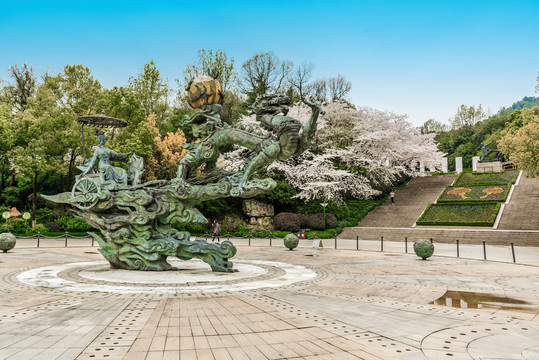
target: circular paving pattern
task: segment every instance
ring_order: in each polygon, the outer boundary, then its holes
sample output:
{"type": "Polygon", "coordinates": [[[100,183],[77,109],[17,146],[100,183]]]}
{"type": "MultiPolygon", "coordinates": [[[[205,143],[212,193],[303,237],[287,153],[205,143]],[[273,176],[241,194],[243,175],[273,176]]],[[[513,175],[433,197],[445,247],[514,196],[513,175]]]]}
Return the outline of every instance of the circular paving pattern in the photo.
{"type": "Polygon", "coordinates": [[[141,293],[152,294],[189,293],[207,293],[239,291],[285,286],[315,278],[318,274],[310,269],[297,265],[279,262],[251,260],[234,260],[234,266],[238,271],[234,273],[211,272],[210,266],[199,260],[181,261],[175,261],[171,259],[170,264],[177,267],[179,271],[148,272],[142,271],[133,271],[109,268],[109,263],[105,261],[82,262],[36,268],[19,274],[16,278],[21,282],[29,285],[73,291],[136,294],[141,293]]]}

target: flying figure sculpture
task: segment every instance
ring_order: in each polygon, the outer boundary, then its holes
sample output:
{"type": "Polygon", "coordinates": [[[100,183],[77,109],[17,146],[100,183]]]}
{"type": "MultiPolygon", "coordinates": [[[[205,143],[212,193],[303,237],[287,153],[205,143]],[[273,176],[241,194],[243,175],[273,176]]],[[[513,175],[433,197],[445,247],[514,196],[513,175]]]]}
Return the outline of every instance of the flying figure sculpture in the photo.
{"type": "Polygon", "coordinates": [[[252,108],[257,120],[261,123],[263,127],[271,132],[269,135],[254,134],[241,128],[224,124],[221,120],[221,112],[222,108],[220,104],[204,105],[191,116],[185,116],[181,126],[187,126],[191,127],[193,135],[202,139],[199,144],[190,144],[183,146],[191,150],[188,154],[179,160],[177,178],[187,180],[196,168],[205,163],[204,172],[209,173],[215,169],[216,162],[224,147],[231,145],[238,145],[252,150],[255,154],[240,172],[230,175],[240,195],[253,184],[248,184],[254,173],[276,160],[286,160],[292,156],[299,155],[308,148],[316,131],[317,117],[322,113],[320,104],[304,100],[304,103],[311,107],[313,113],[302,131],[302,127],[299,121],[287,115],[291,101],[286,95],[260,95],[254,103],[252,108]]]}

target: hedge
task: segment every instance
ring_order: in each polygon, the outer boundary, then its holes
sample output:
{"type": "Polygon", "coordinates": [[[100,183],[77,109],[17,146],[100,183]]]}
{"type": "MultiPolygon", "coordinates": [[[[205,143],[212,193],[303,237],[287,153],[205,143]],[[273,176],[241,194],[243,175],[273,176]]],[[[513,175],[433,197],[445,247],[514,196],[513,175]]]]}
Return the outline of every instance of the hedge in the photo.
{"type": "Polygon", "coordinates": [[[496,203],[468,202],[457,204],[452,203],[446,204],[430,204],[426,209],[422,216],[416,222],[417,225],[439,225],[462,226],[493,226],[502,203],[496,203]]]}
{"type": "Polygon", "coordinates": [[[507,170],[503,172],[491,173],[479,173],[461,172],[457,177],[454,183],[454,186],[477,185],[500,185],[509,183],[514,184],[519,174],[519,170],[507,170]]]}

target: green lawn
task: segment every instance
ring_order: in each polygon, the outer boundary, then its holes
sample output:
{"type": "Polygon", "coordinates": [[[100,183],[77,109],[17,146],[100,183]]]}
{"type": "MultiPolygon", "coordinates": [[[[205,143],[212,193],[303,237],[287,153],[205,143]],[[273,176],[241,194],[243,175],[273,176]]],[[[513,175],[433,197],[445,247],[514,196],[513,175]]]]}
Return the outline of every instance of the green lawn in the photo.
{"type": "Polygon", "coordinates": [[[470,185],[475,184],[475,185],[480,184],[488,185],[501,184],[513,183],[516,181],[519,171],[520,170],[508,170],[503,172],[497,173],[474,173],[464,172],[459,175],[454,184],[456,186],[470,185]]]}
{"type": "Polygon", "coordinates": [[[499,203],[465,203],[457,204],[453,203],[445,204],[431,204],[417,222],[417,225],[443,225],[466,226],[492,226],[494,223],[501,204],[499,203]]]}
{"type": "Polygon", "coordinates": [[[458,203],[474,201],[487,202],[502,202],[506,200],[509,191],[511,187],[511,184],[506,184],[504,185],[481,185],[459,186],[450,186],[445,189],[438,199],[438,203],[458,203]]]}

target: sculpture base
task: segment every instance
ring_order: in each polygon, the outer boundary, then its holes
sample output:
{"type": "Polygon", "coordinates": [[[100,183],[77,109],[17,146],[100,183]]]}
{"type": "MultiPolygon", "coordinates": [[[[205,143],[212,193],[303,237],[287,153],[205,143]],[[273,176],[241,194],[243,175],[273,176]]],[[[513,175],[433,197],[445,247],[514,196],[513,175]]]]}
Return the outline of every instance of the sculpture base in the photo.
{"type": "Polygon", "coordinates": [[[477,172],[501,172],[503,171],[502,162],[500,161],[493,161],[489,162],[478,162],[477,165],[477,172]]]}
{"type": "Polygon", "coordinates": [[[236,271],[229,259],[235,255],[237,251],[236,247],[229,241],[225,241],[220,244],[210,244],[203,240],[189,241],[189,233],[185,232],[177,232],[175,236],[171,236],[160,239],[152,239],[148,241],[137,241],[137,239],[126,239],[123,241],[107,241],[101,234],[95,233],[90,233],[97,241],[100,246],[99,251],[105,258],[109,262],[112,269],[118,269],[152,271],[159,271],[176,270],[167,261],[167,257],[172,256],[176,257],[182,260],[189,260],[193,258],[198,258],[210,265],[213,271],[222,272],[234,272],[236,271]]]}

